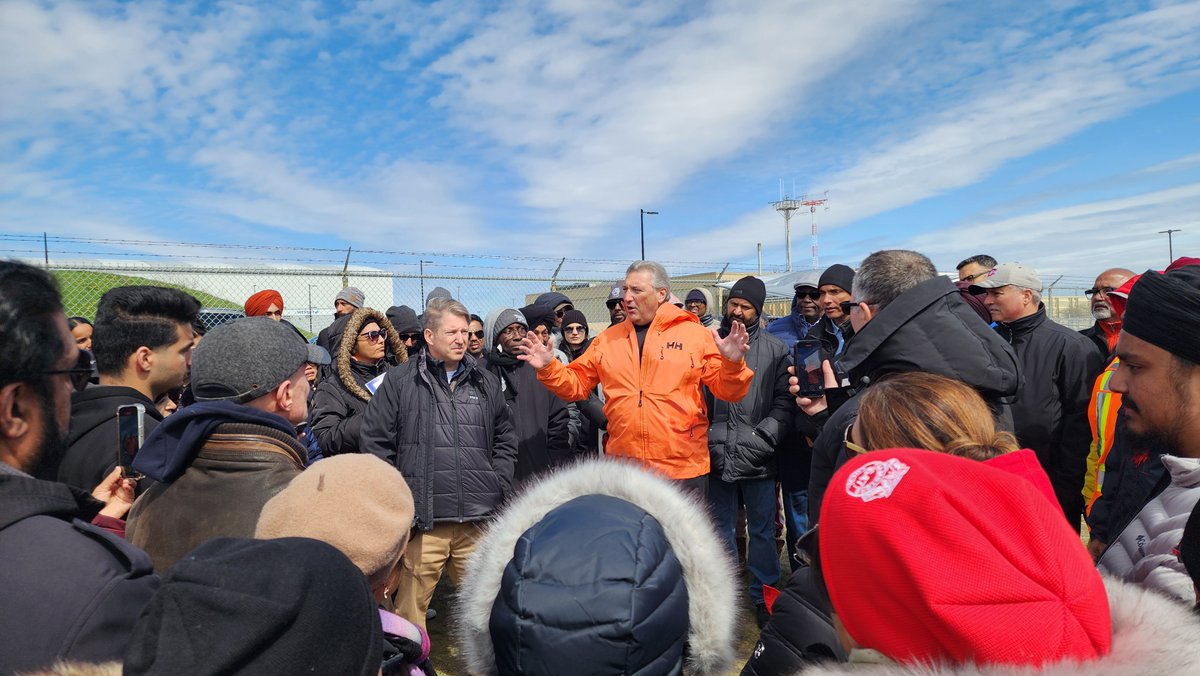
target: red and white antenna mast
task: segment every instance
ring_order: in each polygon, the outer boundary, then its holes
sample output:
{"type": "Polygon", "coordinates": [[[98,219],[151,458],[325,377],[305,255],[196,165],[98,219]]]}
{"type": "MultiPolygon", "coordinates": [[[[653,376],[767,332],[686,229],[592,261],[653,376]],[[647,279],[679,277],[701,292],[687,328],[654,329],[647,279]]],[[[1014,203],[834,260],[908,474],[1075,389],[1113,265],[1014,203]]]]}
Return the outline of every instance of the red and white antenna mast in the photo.
{"type": "Polygon", "coordinates": [[[814,269],[819,267],[817,226],[815,218],[815,214],[818,206],[824,206],[825,211],[829,209],[827,205],[828,199],[828,191],[824,191],[822,198],[810,198],[806,195],[799,198],[799,205],[809,207],[811,218],[811,265],[814,269]]]}

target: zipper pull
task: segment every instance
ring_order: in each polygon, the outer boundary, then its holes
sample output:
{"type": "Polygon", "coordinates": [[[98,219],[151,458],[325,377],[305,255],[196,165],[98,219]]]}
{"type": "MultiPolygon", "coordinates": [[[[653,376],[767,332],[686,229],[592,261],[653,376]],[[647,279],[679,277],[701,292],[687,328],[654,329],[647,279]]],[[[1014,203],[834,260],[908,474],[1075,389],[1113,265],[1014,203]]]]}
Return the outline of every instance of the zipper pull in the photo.
{"type": "Polygon", "coordinates": [[[643,392],[639,390],[639,399],[638,404],[639,408],[642,407],[643,403],[643,392]]]}

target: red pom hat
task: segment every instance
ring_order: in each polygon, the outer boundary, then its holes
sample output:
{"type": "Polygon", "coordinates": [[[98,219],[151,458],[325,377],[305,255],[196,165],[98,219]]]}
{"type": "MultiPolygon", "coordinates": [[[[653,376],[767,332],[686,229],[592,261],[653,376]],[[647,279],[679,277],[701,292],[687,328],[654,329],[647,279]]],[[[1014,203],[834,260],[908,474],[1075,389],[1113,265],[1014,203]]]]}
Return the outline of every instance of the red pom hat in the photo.
{"type": "Polygon", "coordinates": [[[1027,481],[982,463],[922,449],[879,450],[852,459],[835,474],[822,505],[819,534],[820,562],[833,607],[849,634],[863,647],[873,648],[900,662],[1038,665],[1067,659],[1092,660],[1109,653],[1111,641],[1110,612],[1102,581],[1078,535],[1062,517],[1061,509],[1027,481]]]}

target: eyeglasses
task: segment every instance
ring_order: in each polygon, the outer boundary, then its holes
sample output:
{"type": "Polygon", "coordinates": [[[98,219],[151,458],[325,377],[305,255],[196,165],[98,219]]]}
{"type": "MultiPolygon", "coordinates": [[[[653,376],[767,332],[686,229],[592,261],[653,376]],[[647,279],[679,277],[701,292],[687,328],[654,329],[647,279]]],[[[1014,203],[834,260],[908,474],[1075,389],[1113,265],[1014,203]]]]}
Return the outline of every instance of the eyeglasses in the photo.
{"type": "Polygon", "coordinates": [[[986,276],[989,271],[963,276],[959,281],[972,282],[978,278],[982,276],[986,276]]]}
{"type": "Polygon", "coordinates": [[[468,331],[469,335],[477,339],[483,339],[484,335],[484,331],[482,329],[477,331],[468,331]]]}
{"type": "Polygon", "coordinates": [[[556,317],[561,318],[565,315],[565,313],[574,309],[573,306],[568,305],[563,308],[556,310],[554,313],[556,317]]]}
{"type": "Polygon", "coordinates": [[[564,333],[575,333],[577,332],[581,333],[586,332],[586,328],[580,325],[574,324],[563,328],[564,333]]]}
{"type": "Polygon", "coordinates": [[[367,338],[368,342],[376,342],[384,338],[384,332],[381,330],[375,330],[373,331],[364,332],[359,334],[359,337],[363,337],[367,338]]]}
{"type": "Polygon", "coordinates": [[[813,300],[818,300],[822,294],[818,291],[810,291],[806,292],[802,291],[796,291],[795,296],[797,298],[807,298],[813,300]]]}
{"type": "Polygon", "coordinates": [[[1094,287],[1084,291],[1084,295],[1089,298],[1090,298],[1099,293],[1107,296],[1117,289],[1110,286],[1098,287],[1094,287]]]}
{"type": "Polygon", "coordinates": [[[528,332],[525,326],[518,325],[511,325],[501,330],[501,335],[506,337],[515,336],[525,336],[528,332]]]}
{"type": "Polygon", "coordinates": [[[84,390],[87,386],[92,375],[92,356],[90,352],[80,349],[75,368],[52,370],[42,372],[47,375],[68,375],[73,389],[78,392],[84,390]]]}
{"type": "Polygon", "coordinates": [[[420,338],[421,334],[419,333],[403,333],[399,334],[399,338],[404,342],[416,341],[420,338]]]}
{"type": "Polygon", "coordinates": [[[854,422],[846,428],[842,442],[848,458],[852,458],[856,455],[867,453],[869,450],[857,444],[850,440],[851,432],[854,426],[854,422]]]}

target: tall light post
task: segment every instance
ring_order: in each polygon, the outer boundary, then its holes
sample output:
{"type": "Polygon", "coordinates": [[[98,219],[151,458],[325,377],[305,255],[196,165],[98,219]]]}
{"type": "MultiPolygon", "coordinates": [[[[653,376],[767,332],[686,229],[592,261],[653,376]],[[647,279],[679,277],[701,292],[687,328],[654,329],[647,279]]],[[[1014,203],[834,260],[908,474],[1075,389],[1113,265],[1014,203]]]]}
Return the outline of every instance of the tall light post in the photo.
{"type": "Polygon", "coordinates": [[[313,284],[308,284],[308,308],[309,330],[311,334],[313,331],[313,316],[312,293],[313,284]]]}
{"type": "Polygon", "coordinates": [[[420,268],[420,300],[418,301],[423,311],[425,302],[424,281],[424,275],[423,268],[425,263],[433,264],[433,261],[419,260],[420,268]]]}
{"type": "Polygon", "coordinates": [[[1180,229],[1168,229],[1163,231],[1159,231],[1158,234],[1168,234],[1169,256],[1168,265],[1174,261],[1173,250],[1172,234],[1175,232],[1180,232],[1180,229]]]}
{"type": "Polygon", "coordinates": [[[658,211],[647,211],[643,209],[640,209],[640,219],[641,259],[645,261],[644,234],[644,215],[658,215],[658,211]]]}

